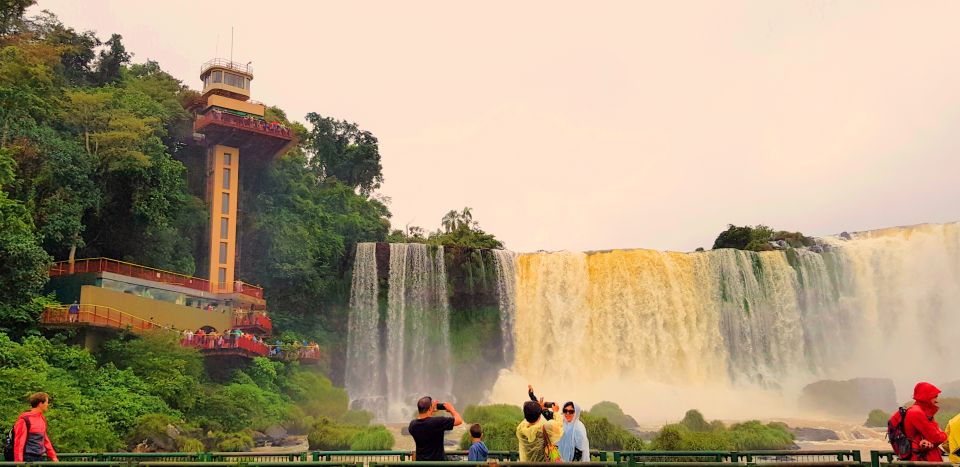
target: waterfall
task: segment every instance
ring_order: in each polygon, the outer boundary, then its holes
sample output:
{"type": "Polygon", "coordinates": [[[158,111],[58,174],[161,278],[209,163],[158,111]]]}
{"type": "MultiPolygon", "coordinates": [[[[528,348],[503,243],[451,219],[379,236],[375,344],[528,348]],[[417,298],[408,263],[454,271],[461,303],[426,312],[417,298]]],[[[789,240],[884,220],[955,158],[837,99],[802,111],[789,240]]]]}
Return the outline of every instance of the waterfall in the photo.
{"type": "Polygon", "coordinates": [[[432,253],[426,244],[390,244],[388,287],[385,323],[381,323],[378,296],[376,244],[361,242],[358,246],[353,275],[348,322],[346,384],[352,407],[369,410],[382,420],[409,420],[418,398],[427,394],[444,400],[452,397],[452,375],[449,330],[450,323],[443,247],[438,248],[432,253]],[[381,326],[385,332],[385,345],[381,348],[381,326]]]}
{"type": "Polygon", "coordinates": [[[516,254],[506,250],[493,250],[495,264],[497,295],[500,313],[500,328],[503,360],[506,365],[512,364],[514,354],[514,338],[515,294],[515,268],[514,261],[516,254]]]}
{"type": "Polygon", "coordinates": [[[378,307],[378,291],[375,243],[359,243],[357,248],[352,277],[348,322],[345,383],[353,407],[369,410],[376,413],[383,411],[379,330],[380,326],[380,319],[378,307]]]}
{"type": "MultiPolygon", "coordinates": [[[[890,377],[904,389],[921,379],[940,380],[960,373],[960,364],[950,352],[960,320],[960,223],[899,228],[855,234],[849,240],[827,237],[819,248],[760,252],[729,250],[690,253],[626,250],[585,253],[562,252],[522,254],[515,257],[514,316],[515,355],[511,371],[503,374],[491,393],[491,401],[512,402],[529,382],[563,398],[577,397],[588,403],[616,399],[635,414],[657,416],[668,406],[671,417],[708,403],[719,411],[742,419],[745,410],[784,411],[784,397],[816,379],[867,376],[890,377]]],[[[498,278],[510,276],[501,270],[498,254],[498,278]]]]}
{"type": "MultiPolygon", "coordinates": [[[[637,418],[660,421],[677,418],[688,408],[707,408],[711,417],[740,418],[790,414],[801,386],[826,378],[887,377],[895,381],[905,399],[916,380],[940,382],[960,373],[960,362],[950,350],[960,324],[960,223],[895,228],[820,239],[817,247],[758,252],[731,250],[683,253],[642,250],[619,250],[585,253],[564,252],[519,254],[493,250],[496,286],[501,326],[487,328],[499,334],[506,366],[489,392],[488,402],[517,403],[532,383],[542,395],[577,401],[586,406],[612,399],[637,418]]],[[[419,244],[391,244],[386,307],[378,311],[375,245],[360,244],[354,266],[347,351],[347,387],[354,405],[374,410],[379,419],[409,420],[416,399],[424,394],[444,399],[451,396],[450,312],[444,252],[419,244]]]]}
{"type": "Polygon", "coordinates": [[[405,360],[404,356],[406,329],[406,303],[407,253],[408,249],[406,244],[390,244],[387,317],[386,362],[386,374],[388,409],[389,416],[401,416],[404,391],[405,360]]]}

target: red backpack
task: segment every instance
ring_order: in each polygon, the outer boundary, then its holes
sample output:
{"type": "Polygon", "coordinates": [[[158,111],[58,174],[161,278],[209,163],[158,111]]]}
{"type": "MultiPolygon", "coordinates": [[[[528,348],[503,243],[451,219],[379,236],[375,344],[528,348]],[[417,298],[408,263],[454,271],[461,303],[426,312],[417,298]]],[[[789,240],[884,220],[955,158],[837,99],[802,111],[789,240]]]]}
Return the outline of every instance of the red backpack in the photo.
{"type": "Polygon", "coordinates": [[[886,436],[891,445],[894,452],[900,460],[907,460],[913,458],[913,453],[912,442],[906,434],[904,425],[907,412],[907,409],[900,407],[891,417],[889,421],[886,436]]]}

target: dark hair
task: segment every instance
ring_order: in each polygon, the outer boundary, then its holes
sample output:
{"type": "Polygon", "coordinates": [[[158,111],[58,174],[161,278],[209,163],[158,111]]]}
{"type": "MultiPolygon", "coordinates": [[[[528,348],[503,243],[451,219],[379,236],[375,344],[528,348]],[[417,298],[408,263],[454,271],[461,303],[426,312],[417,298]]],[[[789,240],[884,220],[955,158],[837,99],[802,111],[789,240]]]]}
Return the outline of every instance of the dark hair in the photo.
{"type": "Polygon", "coordinates": [[[433,399],[429,396],[425,396],[420,398],[417,403],[418,413],[423,414],[428,412],[432,405],[433,399]]]}
{"type": "Polygon", "coordinates": [[[572,407],[575,409],[574,403],[571,401],[567,401],[563,406],[562,408],[565,409],[568,407],[572,407]]]}
{"type": "Polygon", "coordinates": [[[525,420],[530,423],[534,423],[540,418],[541,414],[541,408],[538,402],[532,401],[526,401],[523,406],[523,411],[525,420]]]}
{"type": "Polygon", "coordinates": [[[44,392],[38,392],[30,395],[28,400],[32,408],[35,408],[41,404],[45,402],[49,401],[49,395],[44,392]]]}
{"type": "Polygon", "coordinates": [[[483,434],[483,432],[480,424],[474,424],[470,426],[469,431],[472,438],[481,438],[483,434]]]}

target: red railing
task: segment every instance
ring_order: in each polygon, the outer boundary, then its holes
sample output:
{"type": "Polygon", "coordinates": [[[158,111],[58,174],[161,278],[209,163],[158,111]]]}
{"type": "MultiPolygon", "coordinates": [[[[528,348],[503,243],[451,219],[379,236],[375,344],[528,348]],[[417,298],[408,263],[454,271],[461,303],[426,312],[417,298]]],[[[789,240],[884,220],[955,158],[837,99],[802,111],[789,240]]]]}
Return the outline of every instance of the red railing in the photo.
{"type": "Polygon", "coordinates": [[[52,325],[85,325],[128,330],[136,332],[140,332],[150,329],[161,329],[160,325],[112,308],[104,306],[85,304],[81,305],[48,307],[43,312],[40,319],[41,324],[52,325]]]}
{"type": "Polygon", "coordinates": [[[258,118],[248,117],[242,117],[232,114],[216,110],[212,110],[204,114],[198,115],[194,123],[194,131],[197,132],[207,126],[212,124],[232,127],[256,132],[269,136],[290,140],[294,137],[292,130],[278,123],[269,123],[258,118]]]}
{"type": "Polygon", "coordinates": [[[209,280],[149,267],[134,264],[107,258],[88,258],[74,261],[72,271],[68,260],[54,263],[49,270],[49,275],[53,277],[77,273],[106,272],[162,283],[180,286],[200,291],[229,293],[234,292],[261,299],[264,297],[262,288],[236,280],[231,288],[228,284],[218,284],[219,290],[211,290],[211,285],[209,280]]]}
{"type": "Polygon", "coordinates": [[[221,335],[195,335],[183,337],[181,341],[181,345],[187,347],[194,347],[204,352],[214,353],[220,350],[241,350],[248,353],[260,356],[266,356],[269,351],[269,347],[261,341],[253,339],[249,334],[240,336],[232,335],[221,335]]]}
{"type": "Polygon", "coordinates": [[[268,335],[272,334],[272,323],[268,316],[263,311],[255,311],[251,312],[247,311],[235,311],[233,319],[233,327],[243,329],[258,328],[268,335]]]}

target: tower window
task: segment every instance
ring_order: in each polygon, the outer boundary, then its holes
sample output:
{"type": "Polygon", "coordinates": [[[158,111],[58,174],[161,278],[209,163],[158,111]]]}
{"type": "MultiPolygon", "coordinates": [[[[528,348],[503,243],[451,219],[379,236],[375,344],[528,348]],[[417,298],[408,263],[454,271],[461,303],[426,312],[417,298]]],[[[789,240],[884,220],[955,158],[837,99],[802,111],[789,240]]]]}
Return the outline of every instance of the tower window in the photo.
{"type": "Polygon", "coordinates": [[[230,153],[224,153],[223,156],[223,164],[226,166],[230,166],[232,163],[232,154],[230,153]]]}
{"type": "Polygon", "coordinates": [[[225,242],[220,242],[219,249],[219,263],[222,264],[226,264],[227,254],[227,243],[225,242]]]}
{"type": "Polygon", "coordinates": [[[223,171],[223,189],[228,190],[230,189],[230,182],[231,170],[228,168],[224,168],[223,171]]]}
{"type": "Polygon", "coordinates": [[[221,219],[221,234],[220,238],[223,239],[228,239],[229,222],[229,218],[223,217],[221,219]]]}

